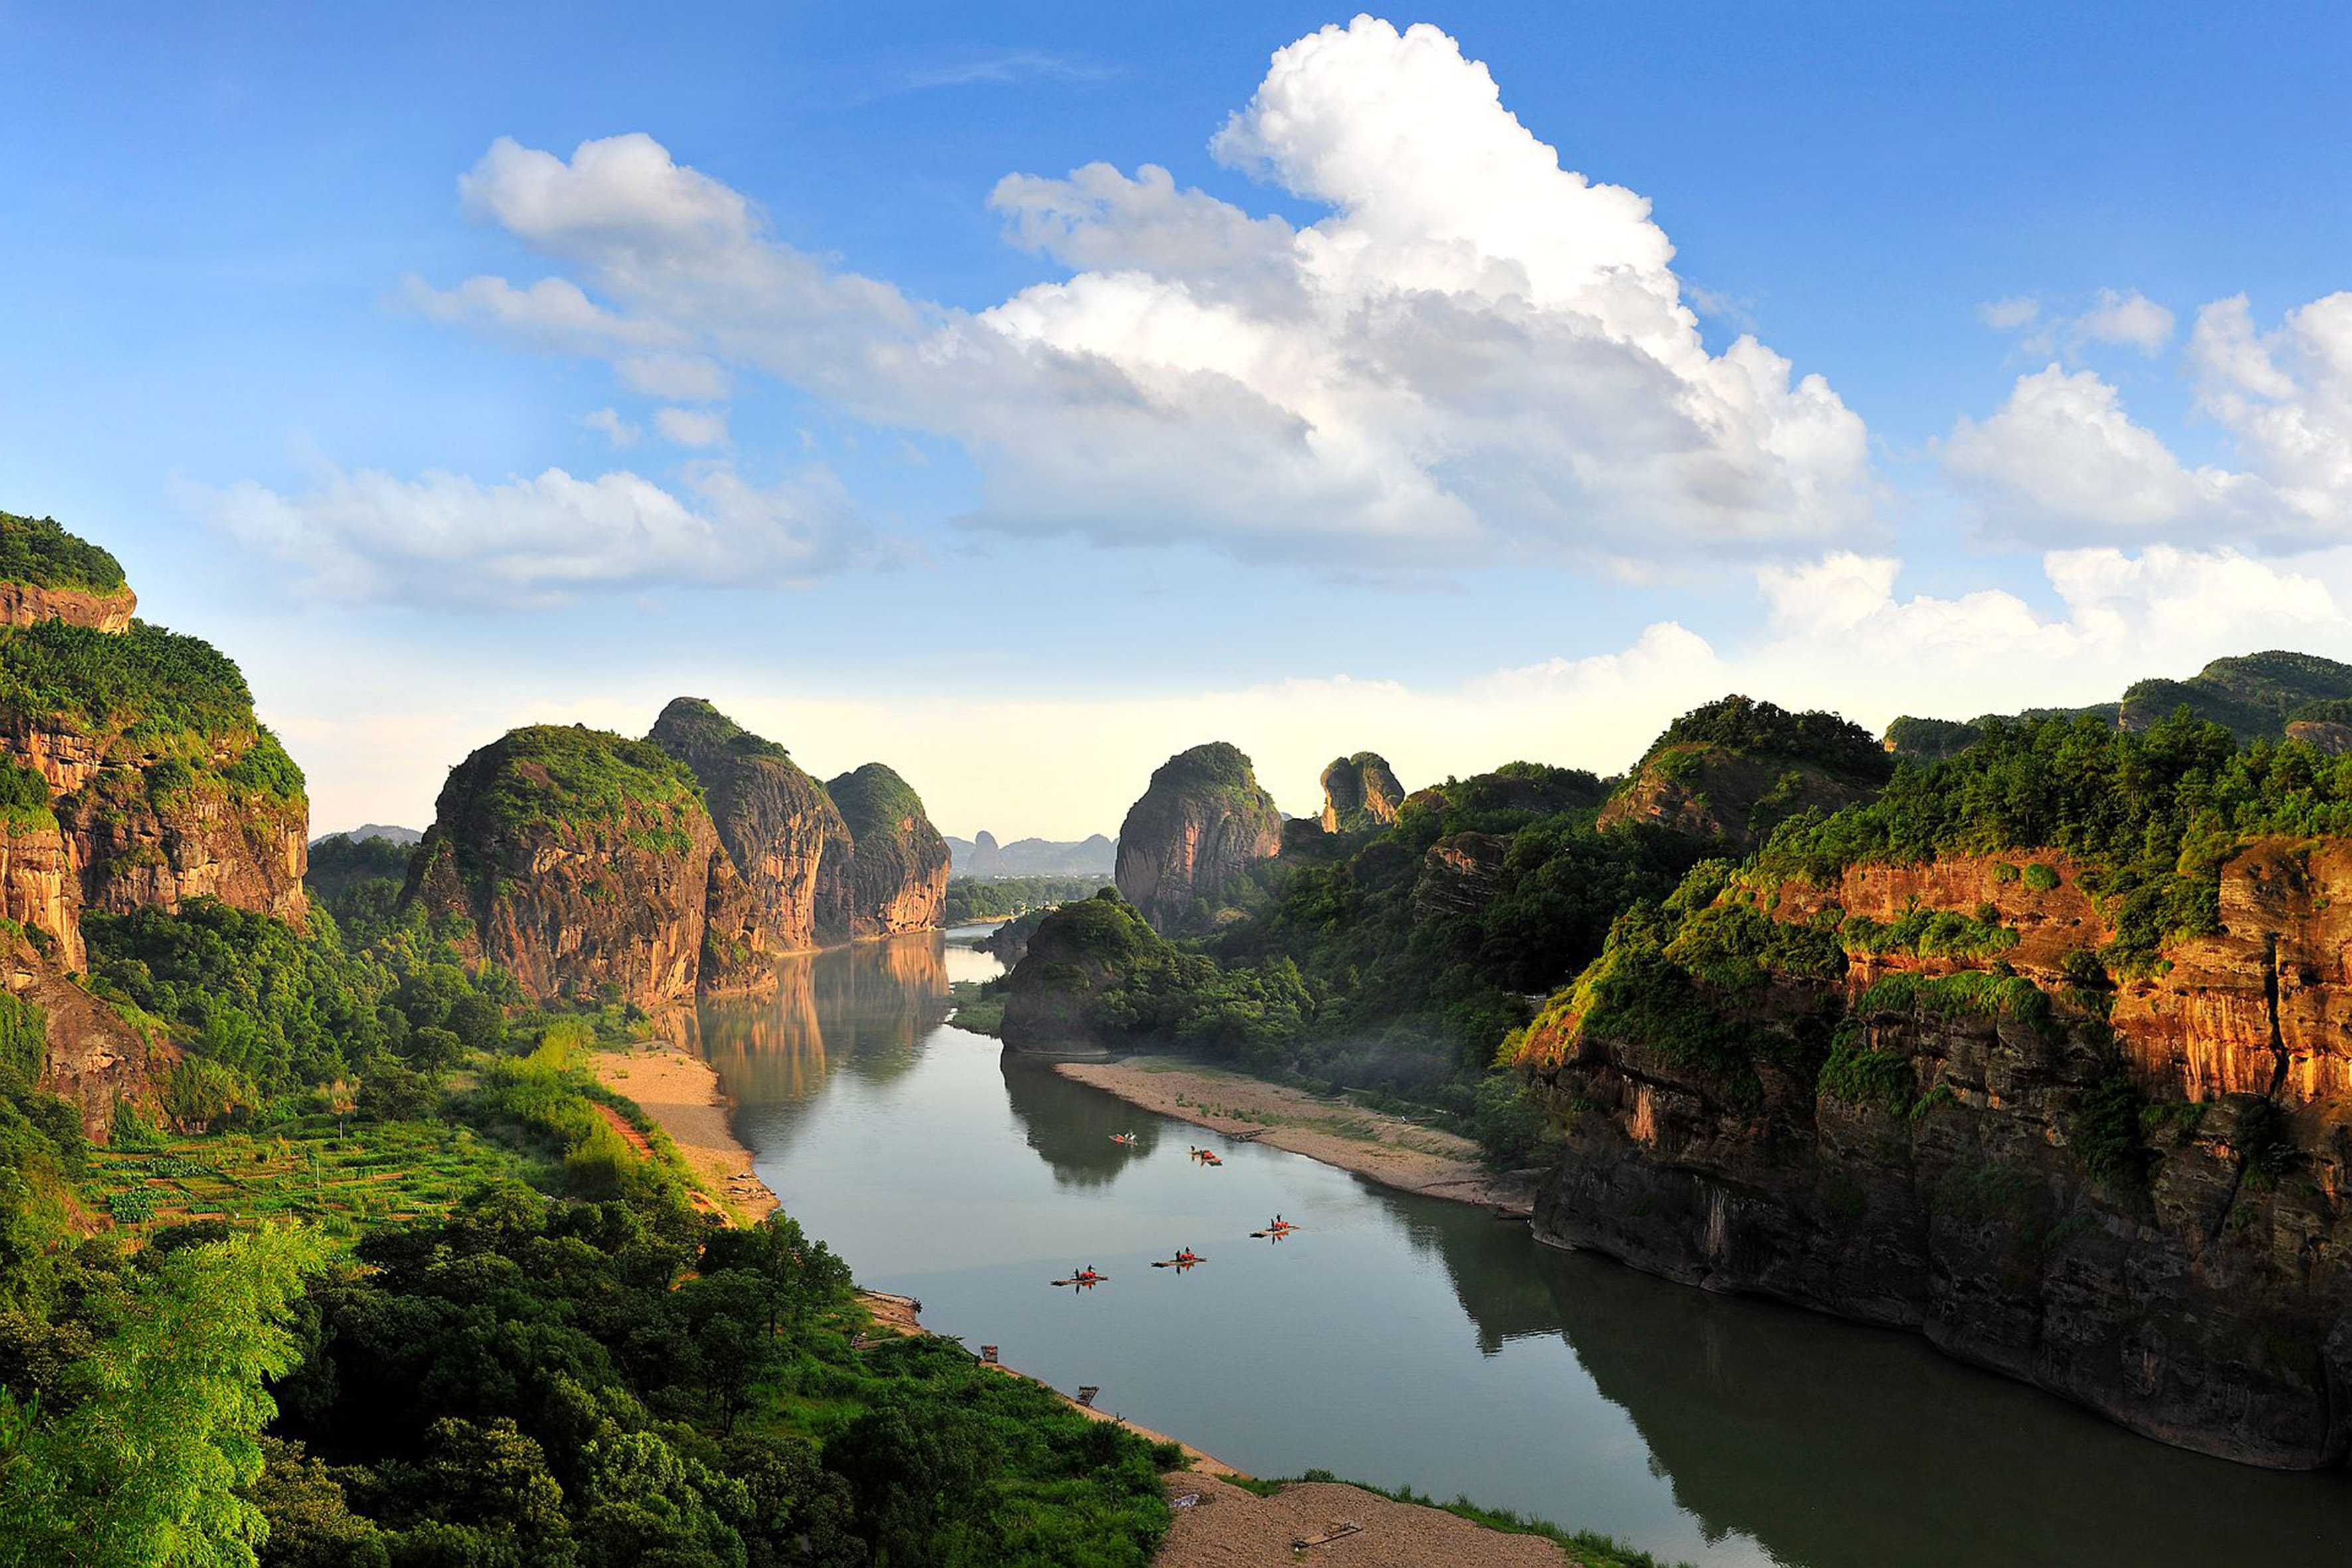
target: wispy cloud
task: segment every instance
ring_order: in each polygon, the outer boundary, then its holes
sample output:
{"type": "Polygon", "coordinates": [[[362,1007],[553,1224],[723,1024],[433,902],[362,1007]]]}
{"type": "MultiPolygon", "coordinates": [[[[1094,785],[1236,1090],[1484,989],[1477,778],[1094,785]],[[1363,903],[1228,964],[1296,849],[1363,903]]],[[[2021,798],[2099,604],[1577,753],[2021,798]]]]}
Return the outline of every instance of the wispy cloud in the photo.
{"type": "Polygon", "coordinates": [[[946,58],[904,71],[886,91],[913,91],[963,86],[1004,86],[1041,80],[1080,83],[1109,81],[1125,74],[1125,68],[1074,56],[1036,49],[1007,49],[946,58]]]}

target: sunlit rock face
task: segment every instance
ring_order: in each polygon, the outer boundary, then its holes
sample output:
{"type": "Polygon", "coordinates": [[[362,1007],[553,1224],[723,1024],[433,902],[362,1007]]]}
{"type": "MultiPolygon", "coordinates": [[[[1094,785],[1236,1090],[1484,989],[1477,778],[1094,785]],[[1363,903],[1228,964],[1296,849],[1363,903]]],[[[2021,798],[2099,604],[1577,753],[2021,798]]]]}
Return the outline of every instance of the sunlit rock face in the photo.
{"type": "Polygon", "coordinates": [[[1177,754],[1154,773],[1149,787],[1128,814],[1119,835],[1115,882],[1119,893],[1161,932],[1200,930],[1213,924],[1249,868],[1277,854],[1282,846],[1283,818],[1270,795],[1257,784],[1249,759],[1228,742],[1211,742],[1177,754]]]}
{"type": "Polygon", "coordinates": [[[1559,1155],[1538,1200],[1538,1232],[1711,1289],[1763,1293],[1871,1322],[1916,1330],[1955,1355],[2040,1384],[2158,1439],[2281,1468],[2340,1466],[2352,1447],[2352,847],[2324,841],[2256,841],[2232,857],[2221,876],[2221,933],[2173,942],[2155,973],[2109,981],[2091,956],[2116,934],[2077,865],[2053,850],[1852,868],[1826,886],[1798,879],[1727,890],[1780,922],[1841,932],[1837,973],[1774,972],[1732,1010],[1737,1030],[1711,1040],[1660,1018],[1629,1030],[1590,984],[1562,992],[1529,1030],[1518,1057],[1559,1129],[1559,1155]],[[1852,921],[1893,922],[1926,910],[2000,929],[2005,947],[1975,957],[1870,950],[1852,921]]]}
{"type": "Polygon", "coordinates": [[[583,729],[543,726],[517,730],[476,752],[453,769],[437,802],[436,818],[412,861],[403,900],[465,920],[477,954],[508,970],[533,998],[615,998],[653,1010],[741,980],[753,960],[748,894],[722,847],[690,771],[653,743],[583,729]]]}
{"type": "Polygon", "coordinates": [[[702,787],[714,825],[746,891],[749,924],[761,951],[781,952],[809,948],[818,942],[819,888],[825,848],[834,844],[846,856],[848,831],[826,790],[794,763],[782,747],[746,731],[704,700],[680,697],[666,707],[647,737],[689,768],[702,787]]]}
{"type": "Polygon", "coordinates": [[[882,937],[936,927],[943,909],[950,862],[948,846],[929,819],[919,797],[897,773],[880,763],[871,763],[827,782],[826,792],[838,808],[848,838],[845,861],[837,845],[827,850],[835,870],[820,895],[823,912],[836,934],[851,938],[882,937]]]}
{"type": "Polygon", "coordinates": [[[1319,777],[1325,798],[1321,825],[1327,833],[1352,833],[1392,825],[1406,794],[1386,761],[1374,752],[1363,752],[1331,762],[1319,777]]]}

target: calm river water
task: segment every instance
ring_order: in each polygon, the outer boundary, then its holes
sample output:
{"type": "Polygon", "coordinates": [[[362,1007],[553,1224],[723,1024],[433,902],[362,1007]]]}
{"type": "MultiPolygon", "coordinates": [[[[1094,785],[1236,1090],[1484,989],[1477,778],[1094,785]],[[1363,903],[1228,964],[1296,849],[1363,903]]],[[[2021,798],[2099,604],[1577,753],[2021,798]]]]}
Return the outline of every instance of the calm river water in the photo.
{"type": "Polygon", "coordinates": [[[862,1283],[919,1298],[926,1323],[1067,1390],[1098,1384],[1099,1404],[1262,1476],[1314,1468],[1531,1512],[1573,1527],[1602,1530],[1672,1562],[1874,1568],[1888,1564],[2344,1564],[2352,1560],[2352,1478],[2264,1473],[2161,1447],[2026,1387],[1958,1365],[1911,1337],[1667,1284],[1597,1258],[1558,1252],[1475,1208],[1391,1193],[1290,1153],[1228,1141],[1139,1110],[1030,1063],[1002,1062],[996,1042],[944,1025],[949,980],[996,973],[993,960],[927,934],[789,960],[774,996],[706,1005],[700,1043],[739,1103],[738,1131],[788,1210],[849,1259],[862,1283]],[[1246,1237],[1276,1211],[1307,1228],[1278,1244],[1246,1237]],[[1087,1264],[1112,1279],[1083,1294],[1047,1284],[1087,1264]],[[1209,1261],[1183,1275],[1147,1266],[1189,1245],[1209,1261]],[[1210,1170],[1185,1158],[1189,1142],[1218,1146],[1226,1163],[1210,1170]]]}

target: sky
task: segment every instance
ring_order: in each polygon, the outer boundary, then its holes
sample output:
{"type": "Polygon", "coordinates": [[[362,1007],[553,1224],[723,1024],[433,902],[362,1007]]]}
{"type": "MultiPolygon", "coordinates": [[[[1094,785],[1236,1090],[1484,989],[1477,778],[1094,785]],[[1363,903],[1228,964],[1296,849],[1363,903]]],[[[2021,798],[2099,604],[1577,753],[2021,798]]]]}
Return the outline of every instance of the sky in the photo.
{"type": "Polygon", "coordinates": [[[1618,771],[1677,712],[1732,690],[1864,722],[2095,700],[2226,654],[2282,646],[2352,658],[2351,13],[2342,5],[1461,4],[1370,16],[1294,5],[32,6],[0,1],[11,132],[0,141],[0,510],[54,517],[121,557],[148,616],[228,651],[310,780],[314,828],[426,821],[448,766],[516,723],[578,721],[640,734],[670,696],[704,695],[824,778],[878,758],[904,773],[946,833],[1071,838],[1114,830],[1157,763],[1203,740],[1239,743],[1285,810],[1313,812],[1324,761],[1377,749],[1410,787],[1518,758],[1618,771]]]}

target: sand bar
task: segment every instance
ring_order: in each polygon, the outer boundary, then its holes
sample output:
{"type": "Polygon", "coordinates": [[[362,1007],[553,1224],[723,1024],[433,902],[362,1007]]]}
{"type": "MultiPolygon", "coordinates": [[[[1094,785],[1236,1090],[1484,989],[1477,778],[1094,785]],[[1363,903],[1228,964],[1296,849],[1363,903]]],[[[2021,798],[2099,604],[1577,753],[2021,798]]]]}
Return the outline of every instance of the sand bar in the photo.
{"type": "Polygon", "coordinates": [[[731,1108],[714,1068],[699,1058],[665,1042],[643,1042],[621,1049],[595,1051],[591,1059],[599,1082],[634,1100],[669,1137],[704,1185],[742,1223],[756,1222],[778,1207],[777,1196],[754,1174],[751,1152],[734,1136],[730,1121],[731,1108]]]}
{"type": "Polygon", "coordinates": [[[1115,1061],[1060,1061],[1053,1069],[1072,1079],[1108,1091],[1130,1103],[1226,1135],[1285,1149],[1402,1191],[1486,1205],[1513,1218],[1532,1215],[1533,1188],[1525,1175],[1495,1173],[1482,1163],[1476,1145],[1461,1136],[1362,1107],[1348,1100],[1319,1096],[1220,1068],[1174,1058],[1137,1056],[1115,1061]]]}

